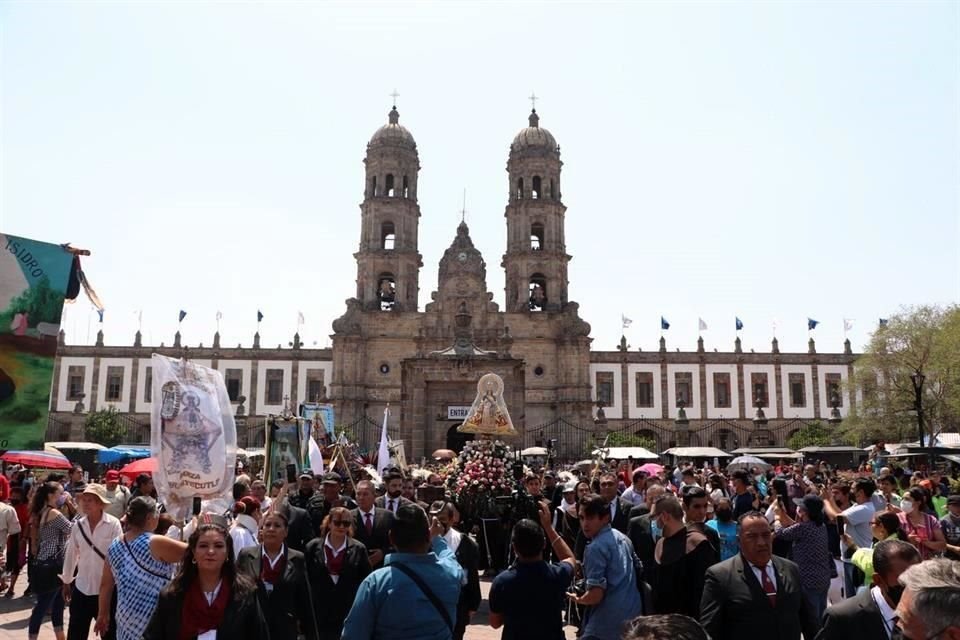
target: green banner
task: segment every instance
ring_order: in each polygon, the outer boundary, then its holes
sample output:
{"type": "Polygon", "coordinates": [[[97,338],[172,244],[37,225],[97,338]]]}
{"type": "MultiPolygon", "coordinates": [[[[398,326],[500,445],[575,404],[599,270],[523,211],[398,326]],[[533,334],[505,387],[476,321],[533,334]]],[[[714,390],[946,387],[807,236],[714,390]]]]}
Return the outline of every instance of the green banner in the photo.
{"type": "Polygon", "coordinates": [[[0,449],[42,449],[47,426],[51,387],[63,303],[74,256],[57,245],[9,235],[0,235],[0,296],[0,449]]]}

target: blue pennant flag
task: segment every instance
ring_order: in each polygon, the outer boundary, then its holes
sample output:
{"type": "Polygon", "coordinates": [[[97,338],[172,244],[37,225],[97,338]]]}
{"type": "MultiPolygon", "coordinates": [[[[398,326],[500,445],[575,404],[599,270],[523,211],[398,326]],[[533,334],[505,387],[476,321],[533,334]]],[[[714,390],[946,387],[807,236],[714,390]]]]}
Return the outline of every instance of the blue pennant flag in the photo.
{"type": "Polygon", "coordinates": [[[742,330],[744,325],[743,326],[743,322],[738,318],[740,317],[736,317],[735,320],[735,329],[738,331],[742,330]]]}
{"type": "Polygon", "coordinates": [[[258,310],[257,313],[257,322],[260,323],[264,317],[261,311],[258,310]]]}
{"type": "Polygon", "coordinates": [[[181,321],[186,317],[187,313],[186,311],[182,310],[180,310],[179,315],[179,322],[183,322],[181,321]]]}
{"type": "Polygon", "coordinates": [[[664,330],[668,330],[670,326],[670,325],[662,315],[661,318],[661,329],[664,330]]]}
{"type": "Polygon", "coordinates": [[[808,319],[808,330],[812,330],[816,328],[816,327],[819,323],[819,321],[809,318],[808,319]]]}
{"type": "Polygon", "coordinates": [[[886,318],[879,318],[879,326],[882,327],[887,327],[888,325],[888,319],[886,318]]]}
{"type": "Polygon", "coordinates": [[[99,323],[103,324],[104,310],[105,309],[98,309],[97,311],[99,319],[99,323]]]}

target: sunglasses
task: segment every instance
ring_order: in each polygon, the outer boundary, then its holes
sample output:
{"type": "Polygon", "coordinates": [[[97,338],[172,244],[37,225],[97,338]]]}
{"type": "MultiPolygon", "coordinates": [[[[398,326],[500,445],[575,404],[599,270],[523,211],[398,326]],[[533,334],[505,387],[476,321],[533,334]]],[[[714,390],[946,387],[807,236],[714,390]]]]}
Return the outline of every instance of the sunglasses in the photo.
{"type": "Polygon", "coordinates": [[[332,520],[331,523],[333,526],[347,527],[351,526],[352,522],[349,520],[332,520]]]}

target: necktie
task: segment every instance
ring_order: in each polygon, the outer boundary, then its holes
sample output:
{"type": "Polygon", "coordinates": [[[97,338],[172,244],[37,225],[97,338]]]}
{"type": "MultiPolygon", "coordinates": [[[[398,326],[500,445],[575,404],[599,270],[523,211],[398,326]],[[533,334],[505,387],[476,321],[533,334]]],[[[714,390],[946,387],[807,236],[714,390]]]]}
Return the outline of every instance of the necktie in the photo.
{"type": "Polygon", "coordinates": [[[391,499],[389,503],[389,507],[390,511],[396,514],[395,500],[391,499]]]}
{"type": "Polygon", "coordinates": [[[366,530],[368,534],[372,534],[373,528],[372,517],[370,513],[366,513],[365,516],[366,520],[365,525],[366,530]]]}
{"type": "Polygon", "coordinates": [[[759,568],[761,572],[761,584],[764,592],[767,596],[771,606],[776,607],[776,587],[770,579],[766,568],[770,565],[765,565],[759,568]]]}

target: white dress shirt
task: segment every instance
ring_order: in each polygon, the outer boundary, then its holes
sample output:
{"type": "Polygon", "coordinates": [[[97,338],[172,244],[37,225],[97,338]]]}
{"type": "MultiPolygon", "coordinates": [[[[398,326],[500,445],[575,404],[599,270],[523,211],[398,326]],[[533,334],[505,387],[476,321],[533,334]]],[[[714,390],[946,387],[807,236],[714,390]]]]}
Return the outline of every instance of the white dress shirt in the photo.
{"type": "MultiPolygon", "coordinates": [[[[285,544],[282,544],[279,552],[275,558],[271,559],[268,554],[265,548],[261,545],[261,558],[267,562],[271,570],[275,569],[280,560],[284,557],[286,553],[285,544]]],[[[264,586],[267,593],[271,593],[273,589],[273,584],[264,582],[264,586]]]]}
{"type": "Polygon", "coordinates": [[[446,533],[441,537],[446,541],[448,546],[453,553],[456,553],[461,543],[461,533],[451,526],[446,533]]]}
{"type": "Polygon", "coordinates": [[[896,627],[896,622],[897,616],[894,610],[890,607],[878,586],[874,586],[871,590],[871,595],[877,605],[882,617],[887,636],[887,638],[891,638],[893,629],[896,627]]]}
{"type": "Polygon", "coordinates": [[[258,531],[258,525],[255,519],[251,516],[245,514],[241,514],[236,517],[233,526],[230,531],[230,535],[233,540],[234,560],[238,557],[240,552],[243,548],[258,545],[256,534],[258,531]]]}
{"type": "Polygon", "coordinates": [[[83,537],[80,528],[105,557],[111,543],[122,534],[122,528],[118,519],[104,512],[92,532],[86,515],[73,522],[67,542],[62,573],[60,577],[65,585],[75,581],[75,587],[84,595],[97,595],[99,591],[104,561],[83,537]],[[74,569],[77,569],[77,574],[74,578],[74,569]]]}
{"type": "MultiPolygon", "coordinates": [[[[331,544],[329,533],[326,538],[324,543],[324,547],[328,548],[332,551],[333,555],[338,555],[343,552],[347,544],[346,537],[340,547],[336,548],[331,544]]],[[[339,579],[339,575],[329,574],[334,584],[337,584],[339,579]]]]}

